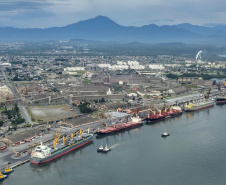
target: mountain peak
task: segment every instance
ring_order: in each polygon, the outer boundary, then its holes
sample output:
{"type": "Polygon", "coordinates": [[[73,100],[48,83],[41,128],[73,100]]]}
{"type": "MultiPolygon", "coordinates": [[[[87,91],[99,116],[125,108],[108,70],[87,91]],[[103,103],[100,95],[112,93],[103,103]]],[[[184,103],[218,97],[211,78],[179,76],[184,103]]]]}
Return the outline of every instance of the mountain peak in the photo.
{"type": "Polygon", "coordinates": [[[100,24],[113,24],[118,25],[118,24],[106,16],[99,15],[95,17],[84,21],[87,22],[94,22],[95,24],[99,23],[100,24]]]}
{"type": "Polygon", "coordinates": [[[118,24],[109,18],[108,17],[99,15],[100,16],[96,16],[96,17],[85,20],[80,21],[76,23],[68,25],[68,27],[72,27],[77,26],[75,27],[79,26],[83,26],[87,25],[96,27],[100,26],[101,27],[105,26],[106,27],[119,26],[118,24]]]}

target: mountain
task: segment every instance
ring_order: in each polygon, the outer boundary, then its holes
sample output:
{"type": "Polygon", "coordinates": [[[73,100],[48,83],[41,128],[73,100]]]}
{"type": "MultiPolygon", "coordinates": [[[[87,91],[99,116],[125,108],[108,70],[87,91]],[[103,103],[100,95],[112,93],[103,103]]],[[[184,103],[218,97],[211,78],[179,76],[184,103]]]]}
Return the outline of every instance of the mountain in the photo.
{"type": "Polygon", "coordinates": [[[188,31],[204,36],[205,36],[220,35],[218,36],[226,35],[226,26],[220,26],[210,27],[194,25],[187,23],[182,23],[184,24],[179,24],[175,26],[184,30],[188,31]]]}
{"type": "Polygon", "coordinates": [[[216,37],[225,37],[225,27],[217,28],[212,28],[188,24],[184,24],[168,26],[159,26],[154,24],[146,25],[139,27],[130,26],[128,27],[120,25],[116,23],[107,17],[103,16],[97,16],[97,17],[82,21],[62,27],[55,27],[44,29],[34,28],[36,29],[19,29],[10,27],[0,28],[0,41],[33,41],[56,40],[62,40],[81,39],[97,41],[106,41],[129,42],[149,42],[153,43],[170,42],[192,42],[205,39],[216,37]]]}

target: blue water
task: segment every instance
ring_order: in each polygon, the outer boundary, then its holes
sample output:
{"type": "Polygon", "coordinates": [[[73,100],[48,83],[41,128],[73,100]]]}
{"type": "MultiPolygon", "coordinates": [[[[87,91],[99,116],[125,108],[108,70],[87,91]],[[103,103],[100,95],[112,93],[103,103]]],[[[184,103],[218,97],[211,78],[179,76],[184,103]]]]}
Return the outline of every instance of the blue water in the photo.
{"type": "Polygon", "coordinates": [[[17,168],[9,177],[0,184],[7,185],[76,185],[91,185],[95,184],[100,185],[179,185],[220,185],[226,184],[226,167],[225,163],[226,159],[226,147],[225,143],[226,139],[226,105],[222,105],[192,113],[184,113],[182,116],[163,121],[150,125],[146,124],[142,127],[114,135],[101,138],[94,137],[93,143],[45,165],[37,166],[30,165],[29,163],[17,168]],[[95,152],[102,143],[106,143],[113,148],[107,155],[95,152]],[[160,137],[161,135],[166,129],[171,135],[165,139],[160,137]]]}

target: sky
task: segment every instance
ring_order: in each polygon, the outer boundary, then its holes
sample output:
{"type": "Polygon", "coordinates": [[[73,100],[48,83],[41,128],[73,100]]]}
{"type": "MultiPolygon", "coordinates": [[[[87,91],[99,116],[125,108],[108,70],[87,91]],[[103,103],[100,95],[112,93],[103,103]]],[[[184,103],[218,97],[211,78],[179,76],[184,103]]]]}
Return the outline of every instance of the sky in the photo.
{"type": "Polygon", "coordinates": [[[0,0],[0,27],[33,28],[45,28],[59,26],[64,26],[75,23],[79,21],[89,19],[100,15],[108,17],[117,23],[124,26],[139,26],[151,24],[164,25],[171,25],[183,23],[190,23],[196,25],[203,25],[226,24],[226,0],[148,0],[0,0]]]}

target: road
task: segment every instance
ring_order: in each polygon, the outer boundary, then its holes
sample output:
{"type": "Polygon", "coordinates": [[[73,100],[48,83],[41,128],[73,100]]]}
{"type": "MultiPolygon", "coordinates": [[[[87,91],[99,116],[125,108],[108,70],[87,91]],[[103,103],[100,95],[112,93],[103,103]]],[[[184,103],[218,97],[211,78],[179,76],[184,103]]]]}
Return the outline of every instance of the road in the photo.
{"type": "Polygon", "coordinates": [[[18,93],[16,89],[11,83],[8,79],[3,69],[2,72],[2,73],[4,77],[5,81],[7,84],[7,85],[11,90],[15,98],[16,99],[20,99],[18,100],[17,100],[18,108],[19,108],[23,118],[27,121],[25,122],[28,123],[32,124],[35,122],[32,122],[32,121],[26,109],[26,108],[23,103],[21,99],[19,98],[21,98],[18,93]]]}

